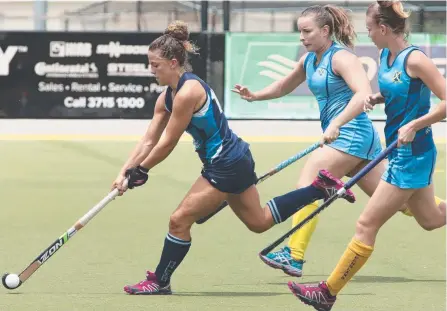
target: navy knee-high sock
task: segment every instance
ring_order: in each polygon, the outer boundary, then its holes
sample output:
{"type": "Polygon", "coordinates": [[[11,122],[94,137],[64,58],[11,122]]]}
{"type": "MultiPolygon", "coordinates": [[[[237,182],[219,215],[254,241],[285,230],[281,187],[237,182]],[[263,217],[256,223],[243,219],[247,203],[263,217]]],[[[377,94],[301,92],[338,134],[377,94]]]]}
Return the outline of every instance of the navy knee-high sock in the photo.
{"type": "Polygon", "coordinates": [[[162,287],[163,287],[170,283],[171,276],[175,270],[180,264],[188,252],[191,245],[191,241],[186,241],[178,238],[168,233],[165,239],[164,246],[159,264],[158,265],[155,272],[158,281],[162,287]]]}
{"type": "Polygon", "coordinates": [[[325,198],[324,192],[320,189],[312,185],[298,189],[290,192],[281,196],[276,197],[268,202],[267,204],[272,214],[275,223],[278,224],[284,221],[297,212],[301,208],[317,200],[325,198]]]}

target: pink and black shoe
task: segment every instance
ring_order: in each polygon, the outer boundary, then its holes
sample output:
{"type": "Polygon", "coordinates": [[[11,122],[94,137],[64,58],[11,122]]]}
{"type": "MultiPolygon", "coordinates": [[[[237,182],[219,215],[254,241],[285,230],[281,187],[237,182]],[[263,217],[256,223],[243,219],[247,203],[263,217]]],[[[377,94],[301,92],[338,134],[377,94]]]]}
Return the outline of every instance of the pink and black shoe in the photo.
{"type": "MultiPolygon", "coordinates": [[[[318,175],[312,184],[315,187],[322,190],[325,194],[325,198],[326,200],[333,195],[338,191],[344,187],[344,183],[339,179],[333,176],[329,171],[325,170],[320,170],[318,175]]],[[[341,197],[351,203],[354,203],[356,199],[354,194],[351,190],[347,190],[341,197]]]]}
{"type": "Polygon", "coordinates": [[[321,282],[318,284],[299,284],[292,281],[288,282],[288,286],[292,293],[305,304],[309,305],[313,307],[319,311],[330,311],[332,308],[336,300],[336,296],[331,295],[327,286],[325,282],[321,282]]]}
{"type": "Polygon", "coordinates": [[[160,285],[155,274],[149,271],[147,271],[146,279],[134,285],[128,285],[124,287],[124,291],[132,295],[168,295],[172,294],[170,283],[165,286],[160,285]]]}

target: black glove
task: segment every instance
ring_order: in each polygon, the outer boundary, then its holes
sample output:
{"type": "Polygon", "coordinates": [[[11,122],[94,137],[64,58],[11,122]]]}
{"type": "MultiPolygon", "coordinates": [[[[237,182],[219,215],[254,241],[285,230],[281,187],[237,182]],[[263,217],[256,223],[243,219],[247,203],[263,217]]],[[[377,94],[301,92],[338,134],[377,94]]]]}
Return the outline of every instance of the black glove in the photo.
{"type": "Polygon", "coordinates": [[[129,189],[133,189],[135,187],[141,186],[147,182],[148,178],[148,172],[149,170],[143,167],[139,166],[131,168],[130,168],[126,170],[125,174],[128,180],[128,187],[129,189]]]}

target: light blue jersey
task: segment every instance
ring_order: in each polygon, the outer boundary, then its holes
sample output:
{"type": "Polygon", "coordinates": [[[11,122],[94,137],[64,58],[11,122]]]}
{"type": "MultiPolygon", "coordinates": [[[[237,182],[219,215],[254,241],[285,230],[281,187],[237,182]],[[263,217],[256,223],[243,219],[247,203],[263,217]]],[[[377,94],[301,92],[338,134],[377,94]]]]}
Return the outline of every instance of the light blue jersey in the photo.
{"type": "MultiPolygon", "coordinates": [[[[313,52],[309,53],[305,60],[304,65],[306,73],[306,80],[309,88],[315,96],[319,104],[321,125],[323,131],[325,131],[331,121],[341,113],[346,107],[353,96],[353,93],[342,77],[334,73],[332,69],[332,58],[334,54],[344,48],[338,44],[333,43],[331,47],[324,53],[319,64],[316,64],[316,54],[313,52]]],[[[340,134],[336,141],[329,145],[330,147],[360,158],[368,160],[374,159],[381,151],[380,139],[378,134],[371,121],[365,113],[362,113],[340,128],[340,134]]]]}
{"type": "MultiPolygon", "coordinates": [[[[428,113],[430,108],[430,99],[431,91],[419,78],[415,79],[410,77],[406,71],[406,65],[408,57],[412,51],[419,50],[416,46],[409,46],[397,55],[392,64],[389,64],[390,51],[387,49],[383,49],[380,59],[379,78],[379,85],[380,91],[385,100],[385,112],[387,116],[385,131],[386,143],[389,145],[398,138],[398,131],[401,127],[414,120],[428,113]]],[[[397,149],[392,152],[389,157],[390,162],[387,170],[382,177],[383,180],[400,188],[422,188],[428,186],[431,182],[432,176],[437,154],[430,126],[417,132],[413,142],[397,149]]]]}
{"type": "MultiPolygon", "coordinates": [[[[186,130],[193,138],[195,149],[204,165],[218,165],[225,166],[236,162],[242,158],[247,152],[249,145],[238,137],[229,127],[225,116],[214,92],[204,81],[194,74],[190,73],[184,73],[179,80],[177,87],[177,93],[187,80],[195,80],[200,82],[206,92],[207,96],[206,100],[202,107],[194,113],[192,118],[186,130]]],[[[172,88],[168,87],[166,92],[165,107],[167,111],[172,112],[172,88]]]]}

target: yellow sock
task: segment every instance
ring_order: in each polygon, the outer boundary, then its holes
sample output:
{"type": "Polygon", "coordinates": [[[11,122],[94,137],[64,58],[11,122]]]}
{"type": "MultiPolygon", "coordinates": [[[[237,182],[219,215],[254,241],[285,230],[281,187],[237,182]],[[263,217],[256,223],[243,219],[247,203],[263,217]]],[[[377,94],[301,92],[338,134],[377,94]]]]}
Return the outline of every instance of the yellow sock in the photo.
{"type": "Polygon", "coordinates": [[[443,200],[440,198],[436,196],[435,197],[435,201],[437,206],[439,207],[440,203],[444,201],[445,200],[443,200]]]}
{"type": "Polygon", "coordinates": [[[353,238],[337,265],[329,277],[327,281],[327,285],[329,290],[332,295],[337,295],[339,292],[360,269],[366,262],[372,253],[374,248],[365,244],[353,238]]]}
{"type": "MultiPolygon", "coordinates": [[[[291,250],[291,256],[296,260],[303,260],[305,252],[307,248],[318,221],[318,216],[316,216],[307,223],[300,229],[291,236],[289,240],[289,246],[291,250]]],[[[301,210],[293,215],[293,226],[295,226],[311,214],[314,210],[318,208],[317,202],[315,202],[306,206],[301,210]]]]}
{"type": "MultiPolygon", "coordinates": [[[[404,215],[412,217],[414,216],[411,212],[408,207],[405,210],[401,211],[404,215]]],[[[444,201],[443,200],[436,196],[435,197],[435,201],[437,206],[439,206],[440,203],[444,201]]]]}
{"type": "Polygon", "coordinates": [[[405,215],[411,217],[413,217],[414,216],[408,207],[406,208],[405,209],[405,210],[400,211],[405,215]]]}

